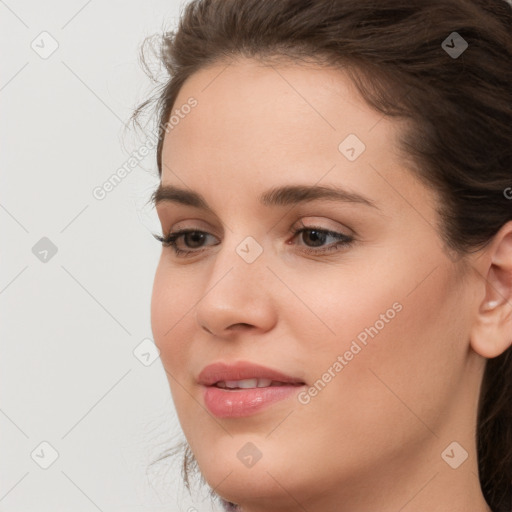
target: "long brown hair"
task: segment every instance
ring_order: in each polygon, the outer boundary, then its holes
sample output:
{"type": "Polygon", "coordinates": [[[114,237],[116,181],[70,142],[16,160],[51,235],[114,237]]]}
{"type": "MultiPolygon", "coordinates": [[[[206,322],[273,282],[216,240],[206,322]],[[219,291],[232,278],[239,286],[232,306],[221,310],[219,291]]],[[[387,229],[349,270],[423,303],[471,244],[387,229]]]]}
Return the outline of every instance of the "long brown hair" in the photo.
{"type": "MultiPolygon", "coordinates": [[[[135,121],[150,106],[156,106],[159,122],[157,165],[160,176],[162,171],[161,151],[165,132],[162,128],[169,119],[177,96],[185,80],[198,70],[214,62],[227,62],[238,56],[270,60],[275,57],[296,61],[311,61],[345,69],[369,105],[385,115],[409,119],[412,124],[400,141],[404,153],[410,157],[419,178],[437,191],[442,199],[440,232],[448,249],[464,255],[485,245],[512,216],[512,201],[504,192],[512,187],[512,6],[507,0],[215,0],[194,0],[186,5],[176,30],[164,32],[157,42],[158,57],[167,76],[157,94],[137,107],[132,116],[135,121]],[[459,49],[466,42],[468,47],[459,55],[449,51],[457,45],[459,49]]],[[[512,350],[510,346],[503,354],[486,362],[478,409],[477,442],[479,476],[483,495],[494,511],[512,511],[512,350]]],[[[187,444],[183,443],[185,449],[183,469],[187,488],[189,469],[198,467],[187,444]]],[[[158,461],[178,452],[181,447],[174,447],[160,457],[158,461]]],[[[145,48],[143,44],[140,55],[147,71],[153,76],[145,62],[145,48]]]]}

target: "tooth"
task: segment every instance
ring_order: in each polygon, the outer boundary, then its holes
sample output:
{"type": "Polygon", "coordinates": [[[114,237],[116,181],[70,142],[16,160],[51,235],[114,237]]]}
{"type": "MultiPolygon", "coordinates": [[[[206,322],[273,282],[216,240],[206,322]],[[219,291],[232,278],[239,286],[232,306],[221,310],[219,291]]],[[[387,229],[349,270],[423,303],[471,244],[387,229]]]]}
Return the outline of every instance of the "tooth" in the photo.
{"type": "MultiPolygon", "coordinates": [[[[254,378],[252,379],[248,379],[233,381],[223,381],[218,383],[218,386],[223,388],[236,389],[236,388],[247,389],[259,387],[263,387],[258,385],[259,379],[254,378]]],[[[260,380],[266,385],[269,385],[271,381],[265,378],[260,380]],[[268,380],[268,384],[266,384],[267,380],[268,380]]]]}
{"type": "Polygon", "coordinates": [[[258,379],[254,379],[247,379],[238,381],[238,387],[245,389],[257,387],[258,379]]]}
{"type": "Polygon", "coordinates": [[[274,386],[280,386],[284,385],[284,383],[272,381],[271,379],[263,378],[254,378],[250,379],[246,379],[234,381],[220,381],[216,383],[216,386],[225,389],[246,389],[267,387],[274,386]]]}
{"type": "Polygon", "coordinates": [[[253,388],[257,387],[257,379],[243,379],[245,380],[229,381],[225,381],[225,384],[227,388],[240,388],[244,389],[253,388]]]}

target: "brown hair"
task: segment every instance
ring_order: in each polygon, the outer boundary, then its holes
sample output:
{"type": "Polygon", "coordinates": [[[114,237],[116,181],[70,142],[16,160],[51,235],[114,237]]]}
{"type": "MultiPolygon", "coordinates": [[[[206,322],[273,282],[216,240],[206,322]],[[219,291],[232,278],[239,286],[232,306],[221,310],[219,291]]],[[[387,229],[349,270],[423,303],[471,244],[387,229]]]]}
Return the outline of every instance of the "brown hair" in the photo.
{"type": "MultiPolygon", "coordinates": [[[[185,6],[177,30],[165,32],[158,42],[159,61],[164,65],[167,78],[157,95],[141,104],[131,117],[135,121],[143,110],[156,102],[160,126],[157,153],[158,172],[162,172],[161,150],[165,133],[163,127],[168,120],[181,87],[189,76],[210,64],[240,57],[248,57],[269,61],[274,58],[314,62],[344,69],[369,105],[386,115],[411,120],[411,125],[400,141],[400,148],[413,164],[419,178],[437,191],[442,200],[439,214],[442,224],[439,231],[447,247],[461,256],[484,246],[512,216],[512,202],[505,193],[512,185],[512,8],[508,0],[213,0],[194,0],[185,6]],[[461,55],[450,54],[455,31],[469,46],[461,55]]],[[[512,346],[502,354],[486,362],[478,409],[477,442],[479,477],[484,496],[493,511],[512,511],[512,346]]],[[[188,488],[188,470],[198,466],[185,442],[184,477],[188,488]]],[[[178,452],[178,446],[162,456],[158,461],[178,452]]],[[[140,53],[145,67],[145,51],[144,44],[140,53]]]]}

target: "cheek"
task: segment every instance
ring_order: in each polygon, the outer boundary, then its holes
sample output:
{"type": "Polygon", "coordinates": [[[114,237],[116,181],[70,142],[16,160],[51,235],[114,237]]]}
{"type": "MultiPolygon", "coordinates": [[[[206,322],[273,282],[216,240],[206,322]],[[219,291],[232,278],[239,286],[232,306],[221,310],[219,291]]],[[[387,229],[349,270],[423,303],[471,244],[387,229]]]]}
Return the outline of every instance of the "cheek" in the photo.
{"type": "Polygon", "coordinates": [[[305,278],[306,272],[298,276],[284,274],[283,280],[289,283],[297,298],[292,296],[288,298],[289,303],[283,319],[286,325],[294,329],[294,339],[298,342],[303,353],[314,351],[316,364],[307,359],[316,373],[329,362],[334,354],[341,354],[350,349],[352,340],[361,340],[362,347],[365,340],[372,340],[367,330],[376,324],[379,338],[386,332],[391,324],[396,322],[403,313],[402,303],[405,295],[403,291],[403,275],[395,279],[391,267],[381,268],[376,260],[359,270],[353,265],[340,266],[333,271],[332,267],[325,268],[325,272],[315,271],[313,276],[305,278]]]}
{"type": "Polygon", "coordinates": [[[160,356],[169,385],[173,402],[181,425],[184,431],[188,432],[195,427],[193,419],[201,412],[196,410],[197,402],[191,399],[189,388],[191,384],[189,372],[189,365],[191,358],[191,340],[195,334],[190,330],[193,326],[192,318],[194,314],[192,306],[199,299],[189,291],[194,289],[189,279],[180,277],[180,273],[172,270],[161,261],[156,271],[153,287],[151,305],[151,322],[154,341],[160,352],[160,356]]]}
{"type": "MultiPolygon", "coordinates": [[[[442,413],[452,399],[451,390],[455,388],[465,353],[465,325],[467,321],[462,310],[460,292],[449,267],[440,265],[428,278],[422,281],[434,267],[422,265],[408,273],[397,269],[398,279],[394,280],[392,269],[388,266],[386,274],[377,270],[356,280],[345,280],[339,283],[340,290],[320,311],[323,319],[337,333],[319,341],[319,348],[311,365],[313,379],[320,389],[307,406],[312,417],[325,417],[324,428],[336,432],[344,431],[361,440],[358,446],[368,446],[368,438],[374,439],[373,447],[391,446],[401,437],[398,432],[411,439],[431,435],[429,428],[435,431],[442,413]],[[342,356],[344,362],[335,366],[338,356],[342,356]]],[[[316,299],[327,296],[324,289],[316,299]]]]}
{"type": "Polygon", "coordinates": [[[194,314],[190,309],[193,300],[190,296],[190,283],[184,283],[177,272],[173,272],[161,261],[156,271],[153,285],[151,305],[151,325],[155,343],[160,351],[160,356],[165,368],[171,371],[184,367],[181,363],[186,355],[187,337],[183,329],[190,321],[189,316],[194,314]]]}

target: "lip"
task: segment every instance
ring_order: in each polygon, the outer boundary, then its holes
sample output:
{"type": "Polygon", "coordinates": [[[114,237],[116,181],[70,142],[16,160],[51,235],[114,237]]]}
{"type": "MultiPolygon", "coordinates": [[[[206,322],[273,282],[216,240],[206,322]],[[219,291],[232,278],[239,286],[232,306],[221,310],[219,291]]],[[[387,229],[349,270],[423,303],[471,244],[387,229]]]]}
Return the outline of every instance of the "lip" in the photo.
{"type": "Polygon", "coordinates": [[[220,418],[235,418],[248,416],[256,413],[276,402],[289,398],[300,390],[305,384],[301,379],[287,375],[279,371],[253,363],[240,361],[230,364],[219,362],[206,366],[200,373],[197,379],[199,384],[203,385],[203,398],[206,406],[213,415],[220,418]],[[220,381],[251,379],[252,378],[264,378],[283,383],[283,385],[258,388],[241,389],[231,390],[217,387],[213,385],[220,381]]]}
{"type": "Polygon", "coordinates": [[[226,381],[241,380],[255,378],[266,378],[275,381],[293,384],[303,384],[303,380],[285,374],[276,370],[264,366],[249,362],[239,361],[239,362],[228,364],[221,362],[214,363],[206,366],[200,373],[197,380],[201,384],[205,386],[211,386],[220,381],[226,381]]]}

